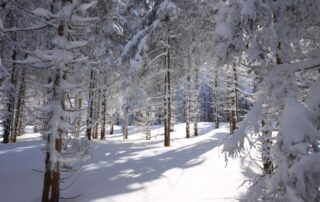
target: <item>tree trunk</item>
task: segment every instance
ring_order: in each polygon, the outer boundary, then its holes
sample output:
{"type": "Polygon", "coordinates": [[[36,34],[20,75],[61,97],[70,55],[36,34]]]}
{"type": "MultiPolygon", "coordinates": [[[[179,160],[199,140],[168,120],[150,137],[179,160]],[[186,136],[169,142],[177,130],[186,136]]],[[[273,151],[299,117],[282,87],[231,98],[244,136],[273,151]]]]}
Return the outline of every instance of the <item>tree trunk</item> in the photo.
{"type": "Polygon", "coordinates": [[[190,138],[190,108],[191,92],[191,85],[190,76],[188,73],[187,78],[187,94],[185,102],[185,114],[186,130],[186,138],[190,138]]]}
{"type": "MultiPolygon", "coordinates": [[[[63,130],[60,126],[60,122],[64,119],[63,113],[64,107],[64,92],[61,86],[61,71],[63,71],[64,65],[60,64],[55,66],[55,70],[52,77],[50,75],[48,80],[50,85],[52,82],[52,88],[48,92],[48,104],[56,105],[49,113],[49,119],[45,120],[46,134],[47,134],[46,151],[45,168],[43,189],[42,196],[42,202],[58,202],[60,197],[60,156],[62,149],[62,136],[63,130]]],[[[62,20],[57,30],[59,36],[64,36],[64,24],[62,20]]],[[[55,1],[51,6],[51,10],[53,11],[55,1]]],[[[62,0],[62,6],[64,6],[66,0],[62,0]]],[[[56,64],[58,64],[55,60],[56,64]]]]}
{"type": "MultiPolygon", "coordinates": [[[[11,138],[13,128],[14,118],[14,114],[15,98],[14,91],[15,93],[16,81],[17,71],[15,63],[13,63],[12,68],[11,74],[10,91],[8,94],[7,111],[6,118],[4,122],[4,126],[3,143],[9,143],[11,138]]],[[[12,57],[11,55],[12,60],[16,60],[17,55],[17,51],[15,49],[12,53],[12,57]]]]}
{"type": "MultiPolygon", "coordinates": [[[[188,119],[190,118],[188,117],[187,116],[185,121],[186,123],[186,138],[190,138],[190,123],[188,119]]],[[[186,115],[188,116],[187,113],[186,115]]]]}
{"type": "Polygon", "coordinates": [[[219,79],[218,70],[216,67],[215,73],[214,90],[214,104],[215,102],[214,106],[215,122],[215,128],[218,129],[220,125],[220,121],[219,106],[219,101],[220,103],[219,96],[219,92],[218,87],[219,87],[218,83],[219,85],[219,79]]]}
{"type": "Polygon", "coordinates": [[[151,121],[152,123],[151,117],[151,113],[149,107],[147,110],[146,116],[147,114],[147,118],[146,131],[146,140],[150,140],[151,138],[151,123],[152,125],[151,121]]]}
{"type": "Polygon", "coordinates": [[[128,139],[128,107],[125,107],[124,111],[123,122],[122,130],[123,134],[123,139],[128,139]]]}
{"type": "Polygon", "coordinates": [[[97,94],[96,101],[94,105],[95,112],[94,115],[95,124],[94,125],[94,133],[93,138],[96,139],[98,138],[98,134],[100,114],[100,103],[101,91],[99,90],[98,89],[97,94]]]}
{"type": "Polygon", "coordinates": [[[114,129],[113,118],[113,114],[110,118],[110,129],[109,134],[114,134],[114,129]]]}
{"type": "Polygon", "coordinates": [[[232,67],[233,76],[232,74],[233,82],[233,88],[230,94],[231,103],[230,120],[230,132],[232,135],[237,128],[237,108],[237,94],[238,82],[236,66],[237,65],[233,64],[232,67]]]}
{"type": "MultiPolygon", "coordinates": [[[[76,137],[79,137],[80,136],[81,124],[82,117],[82,113],[79,113],[78,117],[76,119],[76,137]]],[[[77,93],[76,100],[76,109],[80,111],[81,111],[82,106],[82,102],[81,93],[79,93],[78,95],[77,93]]]]}
{"type": "Polygon", "coordinates": [[[263,128],[262,132],[263,136],[262,149],[262,156],[263,168],[264,174],[271,174],[273,170],[273,164],[271,160],[271,150],[272,142],[271,137],[271,132],[268,126],[266,126],[266,124],[264,120],[262,120],[262,128],[263,128]]]}
{"type": "Polygon", "coordinates": [[[194,130],[194,136],[198,136],[198,130],[199,108],[199,66],[197,65],[195,69],[195,113],[194,130]]]}
{"type": "Polygon", "coordinates": [[[106,131],[105,132],[106,126],[106,95],[107,97],[106,93],[106,89],[104,89],[103,92],[102,97],[103,95],[102,108],[102,115],[101,113],[102,117],[101,132],[101,140],[104,140],[105,139],[105,135],[106,131]]]}
{"type": "Polygon", "coordinates": [[[47,132],[48,134],[46,146],[46,152],[45,166],[44,181],[42,197],[42,202],[58,202],[60,194],[60,159],[60,155],[62,148],[62,141],[61,137],[63,130],[59,126],[60,121],[63,120],[62,112],[63,108],[64,100],[63,94],[61,87],[60,70],[58,66],[55,73],[53,86],[51,95],[53,96],[49,100],[50,102],[59,106],[50,112],[50,117],[47,121],[47,132]]]}
{"type": "MultiPolygon", "coordinates": [[[[171,62],[170,51],[170,47],[169,47],[167,47],[166,50],[166,63],[165,61],[166,67],[165,86],[165,127],[164,142],[164,146],[166,147],[170,147],[170,141],[171,123],[171,117],[172,113],[171,108],[172,108],[171,97],[171,73],[170,75],[171,67],[171,62]]],[[[169,37],[170,31],[169,26],[170,20],[168,17],[167,22],[167,42],[169,46],[170,46],[170,35],[169,37]]]]}
{"type": "MultiPolygon", "coordinates": [[[[42,196],[42,202],[49,202],[51,182],[52,181],[51,170],[51,165],[52,165],[51,161],[49,148],[47,148],[45,161],[45,165],[44,182],[42,196]]],[[[50,136],[48,136],[47,139],[47,144],[50,144],[50,136]]]]}
{"type": "MultiPolygon", "coordinates": [[[[60,197],[60,162],[58,159],[55,163],[54,168],[52,172],[52,178],[51,195],[51,202],[58,202],[60,197]]],[[[62,142],[61,135],[60,133],[59,136],[55,141],[55,148],[58,155],[61,153],[62,146],[62,142]]]]}
{"type": "Polygon", "coordinates": [[[23,69],[19,71],[18,75],[19,83],[16,95],[16,105],[14,115],[14,120],[12,132],[11,136],[12,142],[16,142],[17,135],[21,135],[21,132],[23,132],[22,117],[21,118],[22,113],[22,109],[23,99],[25,88],[25,81],[24,83],[25,78],[24,73],[25,75],[25,70],[23,69]]]}
{"type": "Polygon", "coordinates": [[[92,130],[93,112],[93,107],[94,103],[93,99],[94,91],[93,93],[94,87],[94,72],[95,71],[91,70],[90,74],[90,78],[89,95],[89,99],[88,97],[89,102],[87,118],[87,124],[86,135],[89,141],[92,137],[92,130]]]}

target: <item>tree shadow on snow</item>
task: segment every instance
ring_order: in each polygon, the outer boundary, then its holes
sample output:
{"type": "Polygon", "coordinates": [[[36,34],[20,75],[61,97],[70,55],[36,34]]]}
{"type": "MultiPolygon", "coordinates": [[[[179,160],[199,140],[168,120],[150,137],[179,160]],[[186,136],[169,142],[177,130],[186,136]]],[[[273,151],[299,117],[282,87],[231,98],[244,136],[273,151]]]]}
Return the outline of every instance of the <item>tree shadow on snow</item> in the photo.
{"type": "MultiPolygon", "coordinates": [[[[181,147],[176,149],[172,148],[159,148],[159,145],[148,144],[148,147],[129,143],[114,143],[101,146],[94,151],[90,160],[82,167],[81,172],[77,178],[75,183],[68,189],[62,192],[62,196],[68,197],[74,194],[82,194],[80,197],[70,201],[87,201],[119,195],[136,191],[144,188],[146,182],[150,182],[161,178],[166,171],[176,168],[185,169],[200,165],[206,160],[201,155],[221,145],[226,133],[217,133],[212,137],[192,145],[181,147]],[[143,151],[147,152],[149,156],[141,156],[143,151]],[[158,150],[151,150],[157,147],[158,150]],[[163,152],[156,153],[160,150],[163,152]],[[164,153],[161,149],[165,149],[164,153]]],[[[201,134],[210,132],[202,129],[201,134]]],[[[100,144],[94,143],[98,146],[100,144]]]]}

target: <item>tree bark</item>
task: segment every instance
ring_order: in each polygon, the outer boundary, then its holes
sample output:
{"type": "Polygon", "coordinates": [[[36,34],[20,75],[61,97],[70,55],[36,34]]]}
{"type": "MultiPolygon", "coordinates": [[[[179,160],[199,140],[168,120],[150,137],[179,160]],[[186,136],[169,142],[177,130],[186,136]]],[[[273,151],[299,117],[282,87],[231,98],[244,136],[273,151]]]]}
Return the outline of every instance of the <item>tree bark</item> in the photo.
{"type": "Polygon", "coordinates": [[[113,117],[114,114],[112,114],[112,116],[110,118],[110,129],[109,134],[114,134],[114,130],[113,117]]]}
{"type": "Polygon", "coordinates": [[[147,118],[146,131],[146,140],[150,140],[151,138],[151,123],[152,125],[151,121],[152,123],[151,118],[151,113],[149,107],[147,110],[146,116],[147,114],[147,118]]]}
{"type": "MultiPolygon", "coordinates": [[[[78,137],[80,136],[81,124],[82,117],[82,113],[79,113],[78,117],[76,119],[76,136],[78,137]]],[[[82,102],[81,93],[80,93],[76,95],[76,109],[80,111],[82,107],[82,102]]]]}
{"type": "Polygon", "coordinates": [[[198,136],[198,127],[199,111],[199,74],[200,72],[199,67],[200,66],[196,65],[195,70],[195,113],[194,130],[194,136],[198,136]]]}
{"type": "Polygon", "coordinates": [[[219,79],[218,70],[216,67],[215,71],[215,75],[214,88],[214,104],[215,102],[214,106],[215,122],[215,128],[218,129],[220,125],[220,121],[219,106],[219,101],[220,103],[219,96],[219,89],[218,91],[219,83],[219,79]]]}
{"type": "Polygon", "coordinates": [[[123,135],[123,139],[126,139],[124,140],[128,139],[128,107],[126,106],[124,110],[123,123],[122,129],[123,135]]]}
{"type": "Polygon", "coordinates": [[[60,67],[58,67],[55,73],[53,86],[52,91],[52,97],[48,100],[53,103],[60,105],[60,109],[55,109],[50,112],[50,117],[47,123],[47,130],[48,134],[46,146],[46,155],[45,164],[44,183],[42,197],[42,201],[45,202],[49,201],[52,202],[58,202],[60,194],[60,161],[59,156],[61,152],[62,148],[62,142],[61,135],[64,130],[59,127],[59,123],[63,118],[62,114],[64,100],[63,93],[61,88],[60,67]],[[55,152],[55,158],[51,159],[53,154],[50,152],[55,152]],[[57,131],[52,128],[57,128],[57,131]],[[51,143],[53,140],[53,144],[51,143]]]}
{"type": "Polygon", "coordinates": [[[24,130],[23,125],[22,116],[21,118],[22,112],[23,99],[25,88],[25,78],[24,73],[25,75],[25,70],[23,69],[21,69],[18,74],[19,85],[17,84],[16,103],[16,105],[14,115],[14,121],[12,130],[11,139],[12,142],[16,142],[17,135],[21,135],[21,134],[24,130]]]}
{"type": "Polygon", "coordinates": [[[271,174],[273,170],[273,164],[271,160],[271,148],[272,144],[271,135],[271,131],[270,131],[268,126],[266,126],[266,124],[264,120],[261,121],[263,122],[261,122],[263,130],[262,131],[263,136],[262,149],[262,154],[263,170],[264,174],[271,174]]]}
{"type": "MultiPolygon", "coordinates": [[[[15,93],[16,81],[17,71],[15,63],[13,63],[12,67],[10,85],[10,92],[8,92],[7,112],[6,117],[4,124],[4,130],[3,139],[3,143],[9,143],[12,138],[11,136],[12,134],[14,119],[14,114],[15,98],[14,91],[15,93]]],[[[17,55],[17,51],[15,50],[13,50],[11,58],[12,60],[16,60],[17,55]]]]}
{"type": "MultiPolygon", "coordinates": [[[[54,168],[52,172],[52,178],[51,195],[51,202],[58,202],[60,197],[60,162],[58,159],[55,163],[54,168]]],[[[62,146],[62,142],[61,135],[60,133],[59,136],[55,141],[55,148],[58,155],[61,153],[62,146]]]]}
{"type": "MultiPolygon", "coordinates": [[[[51,173],[51,165],[52,165],[51,161],[49,148],[47,148],[45,161],[45,165],[44,182],[42,194],[42,202],[49,202],[49,197],[52,178],[51,173]]],[[[48,136],[47,139],[47,144],[50,144],[50,136],[48,136]]]]}
{"type": "Polygon", "coordinates": [[[95,71],[91,70],[90,75],[89,93],[89,99],[88,97],[89,102],[87,118],[87,124],[86,135],[89,141],[92,137],[92,130],[93,112],[93,103],[94,105],[93,99],[94,91],[93,93],[94,87],[94,72],[95,71]]]}
{"type": "Polygon", "coordinates": [[[103,95],[102,108],[102,115],[101,113],[102,117],[101,132],[101,140],[104,140],[105,139],[106,127],[106,95],[107,97],[106,93],[106,89],[104,89],[103,92],[102,97],[103,95]]]}
{"type": "Polygon", "coordinates": [[[95,109],[94,118],[95,122],[94,127],[94,133],[93,138],[96,139],[98,138],[98,134],[100,114],[100,102],[101,92],[99,89],[97,92],[96,102],[95,100],[94,109],[95,109]]]}
{"type": "MultiPolygon", "coordinates": [[[[170,47],[167,47],[166,50],[166,67],[165,86],[165,127],[164,142],[164,146],[166,147],[170,147],[170,141],[171,123],[171,115],[172,111],[171,110],[172,106],[171,99],[171,73],[170,75],[171,67],[170,48],[170,47]]],[[[168,46],[170,46],[170,35],[169,37],[170,32],[169,25],[170,21],[168,17],[167,22],[167,42],[168,46]]]]}
{"type": "Polygon", "coordinates": [[[232,74],[233,82],[233,88],[230,94],[231,103],[230,118],[230,132],[232,135],[237,128],[237,110],[237,104],[238,100],[237,96],[238,86],[238,80],[236,66],[234,63],[232,66],[232,70],[233,76],[232,74]]]}
{"type": "Polygon", "coordinates": [[[191,92],[191,85],[190,76],[188,73],[187,78],[187,93],[185,101],[185,114],[186,130],[186,138],[190,138],[190,108],[191,92]]]}

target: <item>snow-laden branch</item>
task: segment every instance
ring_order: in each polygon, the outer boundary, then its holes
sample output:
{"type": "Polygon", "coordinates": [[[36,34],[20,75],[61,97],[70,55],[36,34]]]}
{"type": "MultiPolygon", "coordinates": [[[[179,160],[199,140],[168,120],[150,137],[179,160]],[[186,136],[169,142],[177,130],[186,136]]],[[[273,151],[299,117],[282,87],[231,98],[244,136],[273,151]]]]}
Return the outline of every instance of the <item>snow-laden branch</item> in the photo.
{"type": "Polygon", "coordinates": [[[270,74],[277,74],[277,72],[282,71],[282,72],[285,71],[288,73],[294,73],[300,71],[304,71],[319,67],[320,67],[320,58],[312,58],[314,59],[309,59],[304,61],[288,64],[282,64],[274,66],[274,67],[275,68],[271,69],[270,74]]]}
{"type": "MultiPolygon", "coordinates": [[[[3,29],[5,33],[6,32],[10,32],[25,31],[33,31],[46,28],[50,25],[46,24],[38,24],[40,25],[35,25],[28,27],[22,28],[14,27],[6,29],[3,29]]],[[[0,28],[1,30],[1,26],[0,28]]]]}
{"type": "MultiPolygon", "coordinates": [[[[142,47],[145,45],[141,44],[142,43],[146,43],[146,41],[147,41],[145,37],[158,26],[159,22],[159,20],[156,20],[149,26],[145,28],[140,31],[135,35],[132,38],[125,46],[117,62],[119,64],[121,64],[124,58],[128,55],[132,48],[137,47],[135,46],[142,47]],[[143,39],[145,40],[142,40],[143,39]]],[[[141,49],[137,50],[141,52],[142,48],[139,48],[141,49]]],[[[140,54],[137,51],[136,56],[138,54],[140,54]]]]}
{"type": "Polygon", "coordinates": [[[245,138],[247,138],[248,132],[248,130],[253,130],[257,132],[259,128],[259,117],[262,112],[262,106],[264,103],[266,99],[266,97],[261,97],[254,105],[250,111],[248,113],[246,117],[243,121],[240,122],[240,129],[236,130],[234,134],[230,135],[226,140],[224,144],[223,151],[229,153],[231,156],[235,154],[240,151],[243,147],[245,138]]]}

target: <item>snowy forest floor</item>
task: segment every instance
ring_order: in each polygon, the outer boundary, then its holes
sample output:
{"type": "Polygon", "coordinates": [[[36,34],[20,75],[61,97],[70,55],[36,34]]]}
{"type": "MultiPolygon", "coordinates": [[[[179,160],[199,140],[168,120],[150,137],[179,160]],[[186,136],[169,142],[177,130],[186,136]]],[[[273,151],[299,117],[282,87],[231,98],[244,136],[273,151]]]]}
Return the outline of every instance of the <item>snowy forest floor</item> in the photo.
{"type": "MultiPolygon", "coordinates": [[[[224,155],[221,151],[224,137],[228,134],[228,128],[225,123],[221,129],[215,129],[211,123],[199,123],[200,136],[185,139],[185,124],[175,124],[175,132],[171,133],[172,140],[170,148],[163,147],[163,128],[159,126],[152,126],[152,138],[149,142],[145,140],[145,136],[140,127],[130,127],[129,134],[129,140],[122,140],[120,127],[115,127],[115,135],[108,135],[104,141],[92,141],[90,158],[75,167],[74,172],[64,173],[62,177],[66,178],[61,184],[62,188],[61,197],[69,198],[79,196],[73,199],[64,199],[60,201],[76,202],[81,201],[86,202],[90,201],[101,202],[169,202],[238,201],[239,196],[245,191],[245,187],[239,187],[245,178],[242,172],[240,159],[232,160],[230,158],[226,167],[224,155]]],[[[0,200],[6,202],[35,201],[41,201],[44,164],[44,153],[41,149],[45,146],[40,134],[26,134],[18,138],[18,143],[0,146],[0,200]]]]}

